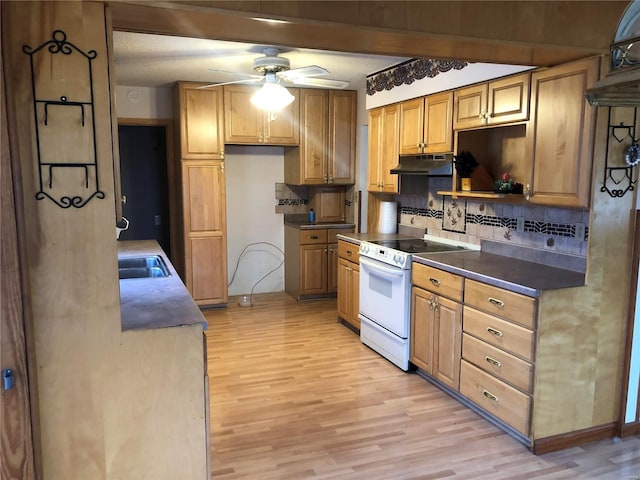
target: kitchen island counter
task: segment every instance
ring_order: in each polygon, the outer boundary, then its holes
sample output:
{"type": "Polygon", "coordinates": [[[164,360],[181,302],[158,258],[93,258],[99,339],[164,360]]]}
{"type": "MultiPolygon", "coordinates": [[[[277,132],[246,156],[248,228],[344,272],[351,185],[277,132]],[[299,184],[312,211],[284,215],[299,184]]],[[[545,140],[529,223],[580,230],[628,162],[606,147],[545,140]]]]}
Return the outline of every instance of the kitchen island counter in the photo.
{"type": "Polygon", "coordinates": [[[163,259],[170,273],[168,277],[122,279],[119,281],[120,289],[121,319],[122,330],[138,330],[200,324],[206,329],[207,323],[200,310],[193,300],[165,253],[155,240],[130,240],[126,241],[118,240],[118,258],[136,257],[158,255],[163,259]]]}
{"type": "Polygon", "coordinates": [[[585,286],[585,274],[578,272],[514,258],[481,251],[463,251],[453,252],[425,254],[416,254],[412,256],[413,261],[511,291],[532,297],[539,297],[543,290],[556,289],[585,286]]]}

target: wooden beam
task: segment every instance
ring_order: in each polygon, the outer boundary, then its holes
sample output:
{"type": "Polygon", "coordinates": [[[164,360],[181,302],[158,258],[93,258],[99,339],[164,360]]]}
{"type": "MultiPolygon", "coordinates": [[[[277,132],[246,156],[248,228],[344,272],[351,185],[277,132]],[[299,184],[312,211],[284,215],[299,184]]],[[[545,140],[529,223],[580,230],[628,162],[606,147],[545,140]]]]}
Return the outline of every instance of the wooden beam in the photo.
{"type": "Polygon", "coordinates": [[[111,4],[114,29],[120,30],[268,44],[370,54],[467,60],[479,62],[548,66],[607,52],[626,1],[554,2],[340,2],[340,9],[326,8],[326,2],[216,2],[148,3],[117,1],[111,4]],[[288,22],[273,24],[261,21],[255,17],[280,19],[288,22]]]}

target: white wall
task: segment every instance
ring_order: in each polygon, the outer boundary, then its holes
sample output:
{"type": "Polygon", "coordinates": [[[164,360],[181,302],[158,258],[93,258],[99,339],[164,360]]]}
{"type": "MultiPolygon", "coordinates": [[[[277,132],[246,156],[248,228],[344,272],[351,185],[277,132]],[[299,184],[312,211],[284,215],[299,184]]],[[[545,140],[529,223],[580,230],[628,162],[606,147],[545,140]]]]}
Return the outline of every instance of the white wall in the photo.
{"type": "MultiPolygon", "coordinates": [[[[275,183],[284,181],[284,147],[251,146],[242,146],[226,145],[225,150],[225,162],[227,213],[228,266],[230,280],[242,250],[252,242],[267,242],[274,245],[258,245],[250,246],[240,262],[235,279],[229,287],[229,296],[249,294],[255,283],[270,270],[278,266],[284,257],[277,249],[284,250],[284,230],[283,215],[275,213],[275,183]]],[[[284,266],[282,265],[254,288],[255,293],[284,291],[284,266]]]]}
{"type": "Polygon", "coordinates": [[[132,86],[116,86],[116,106],[118,118],[168,119],[173,117],[172,93],[172,89],[168,87],[155,88],[132,86]]]}

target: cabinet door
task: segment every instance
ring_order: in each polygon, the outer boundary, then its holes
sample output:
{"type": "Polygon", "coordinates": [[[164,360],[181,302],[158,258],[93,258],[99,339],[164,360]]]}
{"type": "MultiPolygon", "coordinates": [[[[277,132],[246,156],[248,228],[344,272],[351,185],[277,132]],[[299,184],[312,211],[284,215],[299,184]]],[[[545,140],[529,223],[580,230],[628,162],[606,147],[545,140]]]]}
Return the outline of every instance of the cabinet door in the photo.
{"type": "Polygon", "coordinates": [[[453,92],[444,92],[446,93],[431,95],[425,97],[425,105],[424,146],[423,153],[443,153],[453,151],[453,127],[452,123],[453,113],[453,92]]]}
{"type": "Polygon", "coordinates": [[[416,99],[411,100],[400,103],[399,108],[399,154],[419,154],[423,153],[424,132],[425,104],[424,96],[416,99]]]}
{"type": "Polygon", "coordinates": [[[355,154],[356,132],[356,91],[328,91],[328,158],[328,184],[355,184],[355,154]]]}
{"type": "Polygon", "coordinates": [[[462,305],[443,297],[437,297],[438,305],[436,311],[436,320],[434,328],[434,335],[435,341],[433,365],[433,375],[443,383],[457,391],[459,387],[460,363],[461,355],[462,315],[462,305]]]}
{"type": "Polygon", "coordinates": [[[281,111],[276,114],[263,113],[263,139],[262,143],[273,145],[298,145],[300,137],[300,112],[299,89],[295,88],[286,88],[295,98],[291,104],[281,111]]]}
{"type": "Polygon", "coordinates": [[[531,163],[531,202],[538,204],[588,208],[589,199],[592,164],[592,150],[596,109],[590,107],[585,97],[585,90],[593,86],[598,76],[599,64],[597,59],[589,59],[532,73],[531,128],[527,128],[527,157],[531,163]]]}
{"type": "Polygon", "coordinates": [[[398,175],[390,174],[390,170],[398,164],[399,150],[398,142],[399,132],[399,109],[398,104],[384,107],[383,116],[382,147],[380,178],[383,192],[394,193],[398,193],[398,175]]]}
{"type": "Polygon", "coordinates": [[[256,109],[250,101],[253,94],[257,91],[259,87],[240,85],[226,85],[223,87],[224,95],[224,111],[225,133],[225,142],[235,144],[255,144],[262,143],[262,118],[264,113],[256,109]]]}
{"type": "Polygon", "coordinates": [[[303,132],[300,143],[300,160],[302,162],[303,184],[326,184],[325,179],[328,175],[326,167],[327,143],[328,91],[316,89],[300,89],[300,98],[301,132],[303,132]]]}
{"type": "Polygon", "coordinates": [[[360,275],[359,264],[353,262],[352,269],[350,278],[351,282],[351,289],[350,293],[351,303],[351,322],[358,330],[360,329],[359,308],[359,289],[360,275]]]}
{"type": "Polygon", "coordinates": [[[369,111],[368,118],[368,178],[367,187],[368,191],[376,192],[381,191],[380,174],[382,150],[383,116],[383,108],[377,108],[369,111]]]}
{"type": "Polygon", "coordinates": [[[351,262],[341,258],[338,259],[337,274],[337,304],[338,316],[346,321],[350,321],[351,317],[351,300],[350,296],[351,292],[351,262]]]}
{"type": "Polygon", "coordinates": [[[485,125],[486,121],[485,117],[487,101],[487,95],[488,85],[485,83],[456,90],[454,94],[455,107],[454,112],[453,128],[458,129],[471,128],[485,125]]]}
{"type": "Polygon", "coordinates": [[[527,120],[529,116],[529,99],[531,74],[527,72],[523,74],[495,81],[489,82],[487,113],[487,124],[497,124],[508,123],[527,120]]]}
{"type": "Polygon", "coordinates": [[[224,163],[220,161],[207,162],[203,161],[182,161],[183,209],[185,260],[185,283],[197,304],[219,304],[227,302],[227,266],[226,243],[226,214],[224,168],[224,163]]]}
{"type": "Polygon", "coordinates": [[[223,92],[222,87],[214,87],[203,89],[199,88],[206,84],[181,82],[176,85],[180,120],[180,147],[182,159],[222,159],[224,155],[223,112],[223,92]]]}
{"type": "Polygon", "coordinates": [[[337,242],[332,244],[328,244],[327,249],[327,293],[333,293],[337,292],[338,286],[338,279],[337,281],[338,273],[338,246],[337,242]]]}
{"type": "Polygon", "coordinates": [[[433,374],[434,331],[434,308],[431,300],[435,297],[433,293],[414,287],[412,289],[411,312],[410,358],[412,363],[429,374],[433,374]]]}
{"type": "Polygon", "coordinates": [[[304,245],[300,246],[300,284],[300,295],[322,294],[327,292],[327,244],[322,245],[304,245]]]}

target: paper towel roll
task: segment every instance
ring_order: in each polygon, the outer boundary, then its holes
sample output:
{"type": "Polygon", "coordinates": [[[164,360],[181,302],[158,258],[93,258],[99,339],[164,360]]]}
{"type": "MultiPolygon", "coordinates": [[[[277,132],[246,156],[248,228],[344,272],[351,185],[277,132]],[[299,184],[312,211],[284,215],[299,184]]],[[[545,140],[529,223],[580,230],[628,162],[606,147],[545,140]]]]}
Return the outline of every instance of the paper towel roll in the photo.
{"type": "Polygon", "coordinates": [[[397,225],[397,202],[385,201],[380,203],[379,214],[379,233],[396,233],[397,225]]]}

